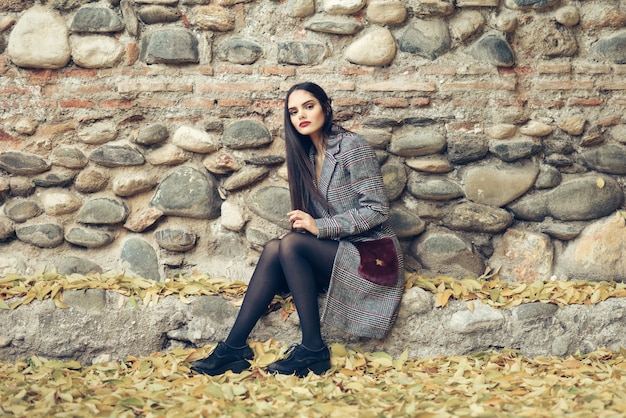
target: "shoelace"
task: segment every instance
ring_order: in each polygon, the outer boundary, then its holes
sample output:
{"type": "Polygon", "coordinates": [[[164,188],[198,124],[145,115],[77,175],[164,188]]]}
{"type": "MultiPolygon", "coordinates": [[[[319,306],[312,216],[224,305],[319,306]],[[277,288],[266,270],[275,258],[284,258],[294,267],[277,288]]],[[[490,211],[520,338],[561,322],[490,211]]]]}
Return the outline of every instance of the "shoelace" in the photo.
{"type": "Polygon", "coordinates": [[[295,353],[296,349],[302,345],[300,344],[291,344],[285,352],[286,357],[284,358],[287,359],[288,359],[292,357],[295,353]]]}
{"type": "Polygon", "coordinates": [[[325,347],[320,348],[322,349],[316,350],[312,350],[308,348],[302,344],[291,344],[287,350],[285,351],[285,355],[286,355],[285,359],[288,359],[295,355],[296,351],[300,351],[305,350],[311,353],[318,353],[322,351],[325,347]]]}

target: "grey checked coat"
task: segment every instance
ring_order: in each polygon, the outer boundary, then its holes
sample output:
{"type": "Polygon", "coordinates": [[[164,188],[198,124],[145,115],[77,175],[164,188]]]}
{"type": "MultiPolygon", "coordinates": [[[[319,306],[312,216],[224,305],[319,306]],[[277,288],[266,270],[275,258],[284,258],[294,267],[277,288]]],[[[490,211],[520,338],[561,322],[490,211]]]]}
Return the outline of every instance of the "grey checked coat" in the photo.
{"type": "MultiPolygon", "coordinates": [[[[329,138],[318,186],[328,202],[328,208],[323,208],[321,204],[315,204],[315,211],[312,215],[319,229],[318,238],[339,240],[339,245],[327,294],[323,304],[321,317],[325,323],[357,336],[383,338],[393,325],[401,300],[404,287],[404,274],[402,254],[397,237],[388,224],[389,206],[377,157],[370,145],[362,137],[350,132],[336,132],[329,138]],[[353,242],[377,240],[391,237],[398,266],[394,284],[389,286],[376,284],[359,275],[360,254],[353,242]]],[[[314,162],[315,150],[313,146],[309,156],[314,162]]]]}

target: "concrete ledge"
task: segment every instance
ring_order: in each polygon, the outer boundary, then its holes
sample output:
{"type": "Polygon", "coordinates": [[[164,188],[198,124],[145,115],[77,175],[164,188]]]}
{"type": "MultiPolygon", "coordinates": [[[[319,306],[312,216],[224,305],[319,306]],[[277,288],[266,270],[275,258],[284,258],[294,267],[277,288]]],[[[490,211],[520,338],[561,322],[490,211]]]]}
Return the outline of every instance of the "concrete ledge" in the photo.
{"type": "MultiPolygon", "coordinates": [[[[239,309],[220,296],[198,296],[186,304],[175,297],[165,297],[156,304],[131,306],[130,299],[110,290],[64,291],[63,298],[69,309],[57,308],[52,300],[34,301],[13,310],[0,310],[0,360],[11,361],[33,355],[62,359],[74,359],[86,364],[131,356],[145,355],[179,346],[203,346],[225,338],[239,309]]],[[[616,350],[626,346],[626,299],[612,298],[594,305],[569,305],[562,308],[552,304],[538,303],[523,304],[511,309],[497,309],[475,300],[471,311],[467,302],[453,300],[444,308],[435,308],[435,295],[419,288],[412,288],[406,291],[395,327],[385,340],[355,338],[328,327],[322,328],[327,343],[338,342],[368,351],[384,351],[396,357],[407,349],[410,357],[430,357],[440,355],[462,355],[490,349],[513,348],[530,357],[551,355],[562,356],[580,351],[588,352],[601,347],[616,350]]],[[[290,344],[300,340],[299,321],[296,313],[284,320],[277,311],[262,318],[250,338],[261,342],[271,338],[290,344]]]]}

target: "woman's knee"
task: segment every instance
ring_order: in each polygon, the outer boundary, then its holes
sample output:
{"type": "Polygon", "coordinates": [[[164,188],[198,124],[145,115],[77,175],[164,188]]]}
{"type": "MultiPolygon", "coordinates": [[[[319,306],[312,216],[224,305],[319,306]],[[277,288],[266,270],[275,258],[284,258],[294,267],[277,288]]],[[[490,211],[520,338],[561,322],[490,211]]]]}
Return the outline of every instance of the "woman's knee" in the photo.
{"type": "Polygon", "coordinates": [[[276,238],[267,242],[264,246],[264,251],[273,251],[273,252],[277,251],[280,245],[281,241],[280,239],[276,238]]]}
{"type": "Polygon", "coordinates": [[[281,238],[279,244],[281,253],[290,253],[297,252],[306,247],[306,240],[307,236],[305,234],[296,232],[290,232],[281,238]]]}
{"type": "Polygon", "coordinates": [[[279,256],[280,250],[280,240],[278,239],[273,239],[269,241],[264,245],[263,250],[261,254],[261,258],[268,258],[272,259],[279,256]]]}

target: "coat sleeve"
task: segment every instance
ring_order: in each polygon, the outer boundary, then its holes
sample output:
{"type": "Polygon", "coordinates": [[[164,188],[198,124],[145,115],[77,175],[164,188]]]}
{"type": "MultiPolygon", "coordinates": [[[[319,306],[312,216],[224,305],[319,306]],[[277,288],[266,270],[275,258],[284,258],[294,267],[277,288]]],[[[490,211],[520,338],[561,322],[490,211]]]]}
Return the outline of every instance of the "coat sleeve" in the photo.
{"type": "Polygon", "coordinates": [[[315,220],[319,230],[318,238],[337,239],[355,235],[360,235],[385,222],[389,216],[389,203],[383,183],[381,171],[375,152],[367,142],[358,136],[346,136],[342,141],[341,150],[337,157],[337,166],[330,181],[327,198],[331,214],[327,217],[319,218],[315,220]]]}

